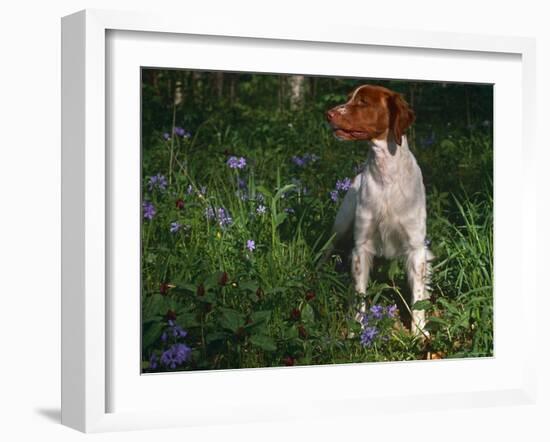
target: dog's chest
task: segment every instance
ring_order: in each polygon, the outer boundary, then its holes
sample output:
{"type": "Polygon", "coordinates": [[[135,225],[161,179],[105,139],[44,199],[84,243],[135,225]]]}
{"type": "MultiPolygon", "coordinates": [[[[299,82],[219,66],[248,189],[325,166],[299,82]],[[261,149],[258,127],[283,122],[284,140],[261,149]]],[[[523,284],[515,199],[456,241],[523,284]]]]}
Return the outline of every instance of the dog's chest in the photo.
{"type": "Polygon", "coordinates": [[[363,214],[366,225],[368,231],[367,235],[375,249],[378,256],[383,256],[387,258],[392,258],[402,254],[406,248],[407,240],[407,235],[406,230],[403,225],[403,217],[406,206],[406,197],[397,183],[387,183],[381,184],[373,180],[372,177],[367,177],[360,203],[360,212],[363,214]]]}

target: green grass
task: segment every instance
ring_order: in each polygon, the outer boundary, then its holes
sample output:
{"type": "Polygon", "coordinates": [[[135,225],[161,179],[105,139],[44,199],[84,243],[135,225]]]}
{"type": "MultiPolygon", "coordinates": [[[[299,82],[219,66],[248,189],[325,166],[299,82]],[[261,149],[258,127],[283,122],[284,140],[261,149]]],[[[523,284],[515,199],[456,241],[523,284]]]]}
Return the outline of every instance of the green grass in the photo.
{"type": "MultiPolygon", "coordinates": [[[[428,197],[428,234],[435,255],[431,301],[415,306],[427,310],[431,337],[427,343],[409,334],[406,325],[410,319],[407,282],[400,262],[376,261],[368,292],[369,305],[399,305],[399,316],[378,322],[379,333],[371,346],[361,346],[358,327],[353,319],[355,300],[349,270],[334,262],[320,261],[338,206],[329,196],[337,179],[355,176],[355,169],[365,160],[367,147],[361,143],[336,141],[318,114],[260,113],[251,116],[242,111],[240,125],[232,126],[220,114],[196,126],[192,137],[164,140],[159,132],[146,133],[143,154],[143,200],[151,202],[157,211],[152,220],[142,219],[142,367],[144,371],[194,370],[422,359],[429,353],[444,357],[492,356],[493,342],[492,282],[493,278],[492,201],[492,147],[489,131],[480,129],[474,133],[444,131],[445,135],[429,147],[412,147],[424,172],[428,197]],[[173,367],[150,365],[151,356],[158,358],[175,342],[182,342],[193,350],[188,361],[173,367]],[[232,216],[232,223],[224,227],[204,216],[208,210],[222,207],[232,216]],[[184,337],[162,339],[163,332],[172,330],[167,321],[172,320],[189,333],[184,337]],[[317,154],[318,160],[302,168],[292,163],[292,155],[317,154]],[[226,160],[232,155],[245,157],[248,165],[242,171],[229,168],[226,160]],[[149,177],[160,173],[168,179],[167,189],[149,188],[149,177]],[[176,233],[169,232],[173,221],[182,225],[176,233]],[[247,240],[255,241],[255,250],[247,250],[247,240]],[[259,205],[266,206],[265,214],[258,213],[259,205]],[[355,338],[348,337],[350,331],[357,333],[355,338]]],[[[422,135],[422,127],[417,127],[417,138],[422,135]]]]}

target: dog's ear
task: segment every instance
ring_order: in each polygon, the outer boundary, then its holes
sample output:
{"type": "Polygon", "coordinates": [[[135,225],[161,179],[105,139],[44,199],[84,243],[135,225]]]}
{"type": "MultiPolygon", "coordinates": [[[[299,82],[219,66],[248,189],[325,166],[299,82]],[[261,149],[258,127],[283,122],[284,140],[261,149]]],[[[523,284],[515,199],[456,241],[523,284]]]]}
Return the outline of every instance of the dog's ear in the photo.
{"type": "Polygon", "coordinates": [[[396,144],[401,145],[402,136],[409,127],[411,126],[415,119],[415,114],[404,99],[401,94],[395,93],[388,98],[388,105],[390,117],[389,131],[393,136],[396,144]]]}

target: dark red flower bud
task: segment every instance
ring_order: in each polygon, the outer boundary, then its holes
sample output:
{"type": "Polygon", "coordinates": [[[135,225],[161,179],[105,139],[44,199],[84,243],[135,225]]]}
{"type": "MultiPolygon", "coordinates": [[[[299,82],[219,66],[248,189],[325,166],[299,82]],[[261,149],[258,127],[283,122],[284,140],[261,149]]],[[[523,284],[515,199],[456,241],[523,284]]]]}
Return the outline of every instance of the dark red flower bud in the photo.
{"type": "Polygon", "coordinates": [[[204,296],[205,292],[205,289],[203,284],[202,283],[197,286],[197,290],[196,292],[198,296],[204,296]]]}
{"type": "Polygon", "coordinates": [[[289,356],[288,356],[283,359],[284,366],[294,366],[296,362],[296,361],[293,357],[289,356]]]}
{"type": "Polygon", "coordinates": [[[184,209],[185,205],[185,204],[184,200],[180,198],[176,202],[176,208],[181,209],[179,210],[184,209]]]}
{"type": "Polygon", "coordinates": [[[165,316],[166,320],[170,320],[175,321],[177,316],[175,311],[171,310],[168,310],[165,316]]]}
{"type": "Polygon", "coordinates": [[[308,302],[314,299],[315,299],[316,295],[314,291],[312,290],[308,290],[306,293],[305,298],[308,302]]]}
{"type": "Polygon", "coordinates": [[[259,300],[263,298],[264,294],[264,293],[261,287],[259,287],[256,291],[256,295],[259,300]]]}
{"type": "Polygon", "coordinates": [[[221,276],[220,275],[219,283],[221,286],[225,286],[228,282],[229,281],[229,277],[227,273],[228,272],[223,272],[221,276]]]}
{"type": "Polygon", "coordinates": [[[291,312],[291,314],[290,316],[292,320],[298,321],[301,317],[301,313],[299,309],[298,308],[294,308],[291,312]]]}
{"type": "Polygon", "coordinates": [[[161,295],[165,295],[167,294],[170,287],[171,286],[167,283],[161,283],[159,289],[161,295]]]}
{"type": "Polygon", "coordinates": [[[211,311],[212,311],[212,304],[210,303],[204,303],[204,310],[207,314],[208,313],[211,311]]]}
{"type": "Polygon", "coordinates": [[[298,331],[299,335],[302,339],[306,339],[308,335],[308,334],[303,324],[300,324],[298,327],[298,331]]]}

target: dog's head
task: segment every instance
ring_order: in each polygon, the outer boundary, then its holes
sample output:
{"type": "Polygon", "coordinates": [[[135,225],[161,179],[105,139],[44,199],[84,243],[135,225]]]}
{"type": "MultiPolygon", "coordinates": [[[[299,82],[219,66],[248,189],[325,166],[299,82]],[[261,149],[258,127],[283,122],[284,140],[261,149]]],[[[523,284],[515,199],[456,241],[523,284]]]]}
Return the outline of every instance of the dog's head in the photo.
{"type": "Polygon", "coordinates": [[[331,109],[326,112],[326,117],[332,128],[336,137],[343,140],[362,140],[383,139],[392,137],[396,144],[401,145],[402,136],[406,130],[414,121],[414,113],[400,94],[380,86],[364,85],[356,88],[349,94],[347,102],[331,109]]]}

